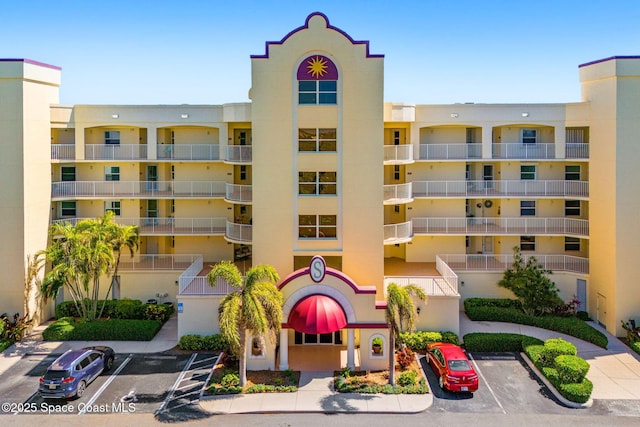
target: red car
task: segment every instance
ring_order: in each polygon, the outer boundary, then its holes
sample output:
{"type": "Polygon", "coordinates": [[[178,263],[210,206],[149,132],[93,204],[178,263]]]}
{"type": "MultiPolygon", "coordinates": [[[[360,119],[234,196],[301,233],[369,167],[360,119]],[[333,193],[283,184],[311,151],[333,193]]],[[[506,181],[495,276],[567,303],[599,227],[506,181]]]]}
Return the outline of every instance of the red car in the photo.
{"type": "Polygon", "coordinates": [[[460,347],[453,344],[437,342],[427,345],[427,355],[430,364],[434,372],[439,378],[439,384],[442,389],[446,389],[455,392],[475,392],[478,388],[478,376],[463,350],[460,347]]]}

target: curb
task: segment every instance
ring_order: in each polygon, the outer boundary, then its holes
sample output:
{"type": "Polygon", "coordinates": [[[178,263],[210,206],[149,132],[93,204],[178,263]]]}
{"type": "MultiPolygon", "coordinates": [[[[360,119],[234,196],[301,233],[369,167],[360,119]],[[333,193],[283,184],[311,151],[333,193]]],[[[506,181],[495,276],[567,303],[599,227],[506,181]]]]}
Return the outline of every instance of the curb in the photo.
{"type": "Polygon", "coordinates": [[[563,404],[568,407],[576,409],[581,409],[590,408],[593,404],[593,400],[591,397],[586,403],[581,403],[573,402],[567,399],[559,393],[556,389],[550,382],[537,368],[524,352],[519,353],[529,367],[536,375],[547,387],[558,400],[563,404]]]}

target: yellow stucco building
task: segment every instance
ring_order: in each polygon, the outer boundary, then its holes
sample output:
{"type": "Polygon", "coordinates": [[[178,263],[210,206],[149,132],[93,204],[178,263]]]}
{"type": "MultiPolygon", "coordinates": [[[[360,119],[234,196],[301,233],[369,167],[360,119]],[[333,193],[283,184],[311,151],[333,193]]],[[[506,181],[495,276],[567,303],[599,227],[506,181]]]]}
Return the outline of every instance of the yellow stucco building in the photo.
{"type": "Polygon", "coordinates": [[[209,287],[205,277],[209,264],[226,259],[235,261],[242,271],[261,263],[273,264],[283,279],[279,285],[285,297],[285,318],[276,357],[276,343],[262,340],[259,351],[248,350],[250,369],[295,367],[300,348],[323,345],[334,367],[386,368],[387,356],[370,350],[374,338],[388,339],[384,313],[385,288],[389,282],[418,284],[430,295],[427,303],[419,303],[418,328],[458,332],[461,302],[471,296],[509,296],[495,284],[512,261],[512,247],[519,246],[525,255],[534,255],[550,269],[565,301],[577,297],[583,309],[613,333],[621,335],[620,320],[640,317],[640,299],[635,282],[640,275],[638,210],[640,107],[640,57],[612,57],[579,66],[582,102],[562,104],[478,104],[422,105],[383,102],[384,57],[334,26],[319,12],[277,42],[266,42],[265,53],[252,56],[251,102],[219,105],[59,105],[60,68],[23,59],[0,59],[0,153],[4,182],[0,196],[0,217],[6,238],[0,250],[4,282],[0,289],[1,311],[23,311],[25,270],[17,267],[46,246],[49,223],[101,216],[107,210],[115,211],[118,223],[139,225],[141,236],[140,253],[124,260],[113,298],[164,298],[178,304],[179,334],[217,332],[217,307],[228,286],[209,287]]]}

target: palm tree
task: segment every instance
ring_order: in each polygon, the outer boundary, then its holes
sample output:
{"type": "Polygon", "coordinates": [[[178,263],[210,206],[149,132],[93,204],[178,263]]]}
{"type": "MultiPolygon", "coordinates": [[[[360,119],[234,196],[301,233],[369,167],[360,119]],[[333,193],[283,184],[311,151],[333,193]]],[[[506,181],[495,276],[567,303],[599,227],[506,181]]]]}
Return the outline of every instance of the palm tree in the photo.
{"type": "Polygon", "coordinates": [[[390,283],[387,288],[387,297],[386,320],[389,325],[390,332],[389,335],[389,383],[395,386],[395,342],[401,343],[400,333],[411,331],[415,328],[415,322],[417,314],[412,298],[415,297],[422,301],[426,301],[426,294],[422,289],[415,285],[400,286],[394,283],[390,283]]]}
{"type": "Polygon", "coordinates": [[[246,385],[246,367],[247,333],[254,337],[260,337],[268,334],[275,338],[280,329],[283,315],[282,311],[283,297],[276,285],[279,280],[279,276],[274,268],[268,265],[259,265],[249,269],[244,279],[236,266],[231,261],[223,261],[213,266],[206,278],[211,286],[216,286],[218,278],[224,279],[228,284],[237,289],[224,297],[219,306],[219,325],[221,333],[229,345],[232,352],[239,360],[239,374],[241,387],[246,385]]]}

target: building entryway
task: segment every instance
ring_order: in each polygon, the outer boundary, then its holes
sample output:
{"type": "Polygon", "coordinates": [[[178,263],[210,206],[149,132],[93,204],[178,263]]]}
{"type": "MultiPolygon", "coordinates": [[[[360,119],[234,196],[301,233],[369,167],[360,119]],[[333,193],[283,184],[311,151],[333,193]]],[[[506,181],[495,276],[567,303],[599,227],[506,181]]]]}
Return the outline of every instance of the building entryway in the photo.
{"type": "MultiPolygon", "coordinates": [[[[347,345],[290,345],[288,349],[289,369],[297,371],[333,371],[338,370],[347,366],[347,345]]],[[[355,364],[356,370],[360,368],[360,353],[358,348],[355,352],[355,364]]],[[[279,357],[276,362],[276,366],[280,365],[279,357]]]]}

